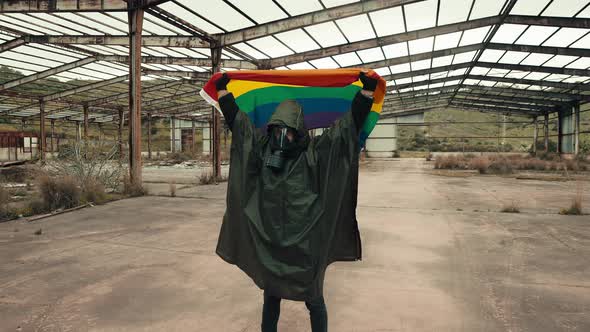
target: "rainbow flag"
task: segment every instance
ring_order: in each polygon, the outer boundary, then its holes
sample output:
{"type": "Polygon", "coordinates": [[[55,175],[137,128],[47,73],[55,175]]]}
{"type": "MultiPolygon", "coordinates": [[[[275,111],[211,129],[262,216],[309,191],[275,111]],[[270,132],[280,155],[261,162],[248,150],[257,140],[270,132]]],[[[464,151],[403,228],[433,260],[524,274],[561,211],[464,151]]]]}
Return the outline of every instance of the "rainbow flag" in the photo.
{"type": "MultiPolygon", "coordinates": [[[[304,112],[304,122],[307,129],[322,128],[328,127],[350,110],[351,103],[355,95],[363,87],[358,77],[362,69],[353,69],[288,70],[227,71],[230,81],[226,89],[233,94],[241,111],[247,113],[256,128],[264,128],[275,110],[279,103],[286,99],[295,99],[301,104],[304,112]]],[[[385,81],[375,71],[369,70],[366,75],[379,79],[378,85],[374,95],[374,102],[360,135],[360,145],[364,146],[365,141],[375,126],[381,113],[386,87],[385,81]]],[[[215,73],[199,93],[203,98],[218,109],[217,94],[215,83],[223,73],[215,73]]]]}

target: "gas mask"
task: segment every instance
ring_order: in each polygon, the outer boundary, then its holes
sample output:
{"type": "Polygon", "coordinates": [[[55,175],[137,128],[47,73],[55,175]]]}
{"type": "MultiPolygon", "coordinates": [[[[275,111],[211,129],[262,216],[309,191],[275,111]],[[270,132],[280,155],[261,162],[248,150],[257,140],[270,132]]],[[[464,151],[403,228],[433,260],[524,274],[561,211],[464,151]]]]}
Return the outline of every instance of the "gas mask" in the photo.
{"type": "Polygon", "coordinates": [[[297,132],[292,128],[284,126],[274,126],[269,129],[271,153],[266,159],[265,165],[276,172],[282,170],[286,159],[294,155],[294,153],[297,149],[297,132]]]}

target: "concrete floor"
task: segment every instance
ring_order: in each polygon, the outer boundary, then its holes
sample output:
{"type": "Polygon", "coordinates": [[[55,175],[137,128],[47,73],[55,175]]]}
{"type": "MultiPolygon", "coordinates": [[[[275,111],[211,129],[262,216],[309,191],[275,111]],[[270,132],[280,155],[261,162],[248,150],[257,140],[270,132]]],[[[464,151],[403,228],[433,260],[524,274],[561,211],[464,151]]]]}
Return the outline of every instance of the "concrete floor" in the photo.
{"type": "MultiPolygon", "coordinates": [[[[429,174],[431,166],[418,159],[368,162],[361,169],[358,215],[363,241],[363,262],[333,264],[327,271],[325,293],[329,314],[330,331],[590,331],[590,216],[558,216],[558,208],[568,206],[576,190],[573,182],[543,182],[490,176],[446,177],[429,174]],[[517,214],[498,213],[503,205],[516,199],[523,213],[517,214]]],[[[151,197],[124,200],[28,223],[21,221],[0,224],[0,331],[221,331],[250,332],[259,331],[262,293],[244,274],[215,256],[214,249],[225,204],[223,185],[191,187],[177,191],[183,198],[151,197]],[[41,227],[43,235],[32,234],[41,227]]],[[[284,301],[279,331],[309,331],[308,315],[303,303],[284,301]]],[[[588,182],[579,182],[584,184],[586,208],[589,203],[588,182]]]]}

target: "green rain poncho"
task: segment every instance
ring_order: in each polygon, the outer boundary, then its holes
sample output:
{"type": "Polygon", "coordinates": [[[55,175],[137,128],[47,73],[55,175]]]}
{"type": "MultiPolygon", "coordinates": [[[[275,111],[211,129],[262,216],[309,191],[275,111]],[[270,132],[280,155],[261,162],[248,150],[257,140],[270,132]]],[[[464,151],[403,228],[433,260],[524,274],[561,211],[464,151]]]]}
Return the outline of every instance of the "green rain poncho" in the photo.
{"type": "Polygon", "coordinates": [[[232,95],[226,95],[218,100],[232,134],[229,177],[227,192],[227,207],[223,220],[216,251],[219,256],[229,263],[236,265],[255,281],[260,288],[277,297],[305,301],[322,295],[325,271],[328,265],[335,261],[361,260],[361,245],[355,212],[357,199],[359,143],[358,131],[370,109],[372,100],[358,93],[352,102],[351,111],[338,120],[320,136],[311,139],[304,126],[302,114],[292,109],[279,107],[268,124],[283,124],[296,129],[301,136],[299,154],[287,160],[281,173],[275,173],[263,163],[266,157],[271,152],[269,139],[265,132],[255,128],[246,114],[238,110],[232,95]]]}

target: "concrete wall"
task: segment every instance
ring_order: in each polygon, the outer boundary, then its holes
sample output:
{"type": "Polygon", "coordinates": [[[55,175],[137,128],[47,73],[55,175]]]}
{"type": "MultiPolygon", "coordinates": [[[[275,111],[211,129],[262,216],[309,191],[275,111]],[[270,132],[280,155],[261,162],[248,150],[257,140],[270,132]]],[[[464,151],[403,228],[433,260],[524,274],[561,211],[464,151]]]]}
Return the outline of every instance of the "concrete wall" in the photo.
{"type": "Polygon", "coordinates": [[[395,152],[397,149],[397,124],[397,118],[380,119],[379,121],[366,141],[366,151],[368,157],[377,158],[389,158],[394,157],[395,152]]]}

